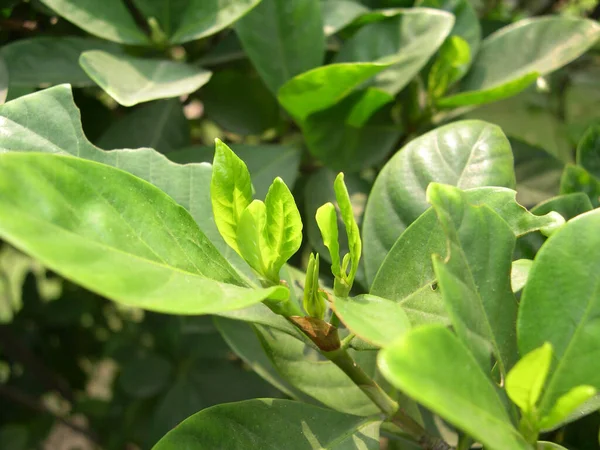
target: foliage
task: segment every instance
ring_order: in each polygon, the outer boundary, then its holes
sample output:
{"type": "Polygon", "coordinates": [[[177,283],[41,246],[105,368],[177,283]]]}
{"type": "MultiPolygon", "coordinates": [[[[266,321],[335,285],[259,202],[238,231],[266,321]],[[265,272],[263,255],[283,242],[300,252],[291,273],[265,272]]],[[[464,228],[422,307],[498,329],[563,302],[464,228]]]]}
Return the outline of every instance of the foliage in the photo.
{"type": "Polygon", "coordinates": [[[582,2],[551,2],[543,7],[516,2],[451,0],[182,0],[167,2],[155,0],[12,0],[0,2],[0,368],[0,440],[3,448],[125,448],[330,449],[529,450],[551,448],[598,449],[600,394],[600,291],[598,277],[600,266],[600,69],[598,5],[582,2]]]}

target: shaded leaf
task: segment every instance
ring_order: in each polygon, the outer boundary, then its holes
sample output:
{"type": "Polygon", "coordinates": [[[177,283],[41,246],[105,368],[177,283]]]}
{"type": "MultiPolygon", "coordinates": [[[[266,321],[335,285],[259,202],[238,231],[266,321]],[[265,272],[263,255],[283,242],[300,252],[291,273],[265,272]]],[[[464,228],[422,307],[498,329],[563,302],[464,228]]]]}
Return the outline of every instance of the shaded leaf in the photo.
{"type": "Polygon", "coordinates": [[[600,179],[596,178],[585,169],[583,167],[571,164],[565,166],[560,183],[560,195],[569,194],[581,192],[585,194],[589,197],[591,203],[594,208],[600,206],[600,179]]]}
{"type": "Polygon", "coordinates": [[[600,124],[589,128],[578,144],[577,153],[577,164],[581,166],[598,179],[600,179],[600,124]]]}
{"type": "Polygon", "coordinates": [[[118,382],[122,390],[130,396],[138,398],[146,398],[157,394],[162,391],[170,380],[172,369],[170,362],[158,354],[152,353],[147,354],[135,355],[128,359],[122,367],[118,382]]]}
{"type": "Polygon", "coordinates": [[[369,12],[369,9],[357,2],[350,0],[330,0],[321,2],[323,26],[325,36],[330,36],[335,34],[353,22],[357,18],[366,13],[369,12]]]}
{"type": "Polygon", "coordinates": [[[529,259],[519,259],[512,262],[511,279],[511,285],[513,293],[520,291],[525,285],[527,281],[532,265],[533,261],[529,259]]]}

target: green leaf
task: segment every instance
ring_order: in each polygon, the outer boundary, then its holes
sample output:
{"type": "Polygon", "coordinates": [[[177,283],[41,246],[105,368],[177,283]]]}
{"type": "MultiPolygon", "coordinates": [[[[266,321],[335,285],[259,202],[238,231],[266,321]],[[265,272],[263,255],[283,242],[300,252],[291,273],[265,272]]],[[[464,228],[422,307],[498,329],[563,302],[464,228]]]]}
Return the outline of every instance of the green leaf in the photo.
{"type": "Polygon", "coordinates": [[[552,356],[552,347],[549,343],[545,343],[537,349],[533,350],[522,357],[508,373],[505,382],[505,388],[510,399],[525,413],[533,413],[540,396],[549,372],[552,356]]]}
{"type": "Polygon", "coordinates": [[[188,213],[159,189],[127,173],[109,166],[72,157],[31,153],[5,153],[0,156],[2,202],[0,206],[0,234],[11,244],[36,258],[44,265],[65,277],[95,292],[122,304],[162,312],[180,314],[202,314],[245,307],[269,297],[283,299],[288,291],[282,287],[256,290],[239,287],[245,284],[202,233],[188,213]]]}
{"type": "Polygon", "coordinates": [[[591,386],[581,385],[573,388],[565,394],[558,398],[556,402],[545,417],[544,416],[540,422],[540,426],[544,429],[552,429],[564,422],[574,411],[597,394],[597,389],[591,386]]]}
{"type": "MultiPolygon", "coordinates": [[[[436,129],[414,140],[400,150],[384,167],[375,181],[366,209],[363,226],[363,236],[365,244],[365,267],[368,281],[371,283],[385,256],[401,233],[428,208],[425,196],[425,190],[430,182],[437,182],[454,185],[464,189],[485,186],[504,186],[513,188],[515,184],[512,153],[509,142],[498,127],[481,121],[460,121],[436,129]]],[[[377,294],[383,297],[392,298],[386,295],[377,294]]]]}
{"type": "Polygon", "coordinates": [[[153,148],[164,154],[189,145],[190,141],[190,131],[188,122],[184,116],[183,107],[178,98],[169,100],[157,101],[140,106],[111,124],[104,132],[97,141],[97,145],[106,150],[147,147],[153,148]]]}
{"type": "Polygon", "coordinates": [[[357,272],[362,251],[362,243],[359,229],[354,216],[353,208],[348,191],[344,182],[344,173],[339,173],[334,182],[334,189],[337,202],[340,209],[341,216],[346,230],[351,261],[351,268],[349,274],[341,273],[348,281],[348,285],[351,287],[357,272]]]}
{"type": "Polygon", "coordinates": [[[393,96],[415,76],[441,44],[449,32],[454,18],[448,13],[422,8],[414,8],[407,10],[395,10],[398,14],[381,22],[369,24],[363,27],[344,45],[336,57],[334,64],[327,65],[298,75],[281,87],[278,94],[279,101],[297,121],[304,122],[309,115],[328,108],[341,101],[366,81],[375,76],[374,86],[393,96]],[[387,43],[382,47],[381,42],[387,43]]]}
{"type": "Polygon", "coordinates": [[[257,272],[278,284],[279,279],[278,275],[275,280],[270,274],[269,264],[273,256],[269,247],[266,226],[267,228],[267,210],[265,204],[259,200],[254,200],[246,207],[237,222],[236,240],[238,252],[250,266],[257,272]]]}
{"type": "Polygon", "coordinates": [[[211,201],[216,225],[225,242],[239,254],[237,242],[238,234],[238,227],[242,214],[252,200],[252,186],[249,172],[244,162],[225,144],[217,139],[215,146],[215,152],[210,189],[211,201]]]}
{"type": "Polygon", "coordinates": [[[450,86],[460,79],[466,72],[471,61],[471,56],[469,46],[467,42],[459,36],[450,36],[440,48],[438,55],[428,75],[428,94],[434,98],[438,98],[442,96],[450,86]]]}
{"type": "Polygon", "coordinates": [[[188,64],[166,60],[140,58],[123,55],[118,55],[99,50],[91,50],[81,54],[79,61],[81,66],[89,76],[104,90],[119,103],[125,106],[132,106],[140,103],[163,98],[176,97],[194,92],[207,83],[212,73],[188,64]]]}
{"type": "Polygon", "coordinates": [[[600,179],[600,125],[595,125],[588,129],[580,141],[577,148],[577,164],[581,166],[598,179],[600,179]]]}
{"type": "Polygon", "coordinates": [[[457,337],[444,327],[431,325],[417,328],[410,331],[393,344],[381,351],[378,360],[380,370],[393,385],[449,422],[464,431],[491,450],[530,450],[530,446],[512,425],[510,418],[494,386],[475,359],[457,337]]]}
{"type": "MultiPolygon", "coordinates": [[[[290,145],[254,145],[231,144],[231,148],[240,159],[247,165],[255,191],[256,197],[261,198],[265,197],[274,178],[280,176],[289,187],[293,186],[298,175],[298,169],[300,162],[300,149],[290,145]]],[[[214,157],[214,147],[191,146],[168,154],[168,158],[175,162],[182,164],[205,162],[212,162],[214,157]]]]}
{"type": "Polygon", "coordinates": [[[454,329],[461,340],[471,351],[485,372],[490,370],[490,350],[498,363],[501,375],[505,375],[515,362],[517,350],[514,326],[517,314],[517,303],[510,286],[511,259],[516,239],[507,223],[488,206],[474,206],[469,204],[466,193],[455,187],[432,183],[427,190],[427,198],[436,213],[447,240],[447,253],[445,259],[439,255],[433,255],[433,266],[446,307],[454,329]]]}
{"type": "Polygon", "coordinates": [[[279,271],[289,258],[297,252],[300,247],[302,240],[302,229],[303,227],[300,215],[293,196],[286,185],[281,178],[277,177],[273,182],[265,198],[266,212],[266,230],[267,244],[270,250],[272,257],[269,262],[268,271],[273,281],[279,282],[279,271]]]}
{"type": "Polygon", "coordinates": [[[513,293],[520,291],[525,285],[527,281],[533,262],[532,260],[528,259],[519,259],[512,262],[511,277],[511,285],[513,293]]]}
{"type": "Polygon", "coordinates": [[[350,24],[356,19],[362,15],[369,12],[369,9],[357,2],[350,0],[329,0],[321,2],[323,22],[323,27],[325,36],[330,36],[335,34],[350,24]]]}
{"type": "Polygon", "coordinates": [[[215,121],[219,126],[228,131],[243,135],[254,135],[263,133],[267,129],[275,128],[279,123],[279,105],[263,83],[256,75],[245,74],[231,70],[224,70],[214,73],[208,84],[202,89],[201,97],[207,117],[215,121]]]}
{"type": "Polygon", "coordinates": [[[325,54],[325,41],[322,22],[320,0],[262,0],[258,6],[236,23],[235,29],[249,58],[265,83],[272,92],[276,93],[283,84],[296,75],[321,65],[325,54]]]}
{"type": "Polygon", "coordinates": [[[69,83],[75,86],[93,86],[94,83],[79,66],[79,57],[82,52],[93,50],[101,50],[113,52],[119,52],[119,45],[97,39],[76,37],[75,36],[61,37],[38,36],[31,38],[14,41],[2,47],[0,51],[0,55],[5,59],[9,72],[12,86],[35,87],[48,84],[53,85],[64,83],[69,83]]]}
{"type": "Polygon", "coordinates": [[[339,233],[337,213],[335,207],[332,203],[326,203],[317,210],[316,215],[316,221],[320,230],[323,242],[329,251],[332,274],[336,277],[341,278],[341,268],[338,237],[339,233]]]}
{"type": "Polygon", "coordinates": [[[304,289],[303,302],[303,307],[309,317],[315,318],[323,320],[326,312],[326,304],[322,294],[319,290],[319,255],[311,253],[307,267],[304,289]]]}
{"type": "MultiPolygon", "coordinates": [[[[541,17],[521,20],[494,33],[484,40],[470,71],[461,83],[461,91],[485,93],[501,88],[510,83],[509,95],[513,95],[521,89],[526,88],[525,78],[533,74],[544,75],[550,73],[574,60],[590,48],[600,35],[600,26],[592,20],[562,17],[541,17]]],[[[498,96],[491,100],[497,100],[498,96]]]]}
{"type": "Polygon", "coordinates": [[[545,416],[559,398],[573,388],[582,385],[588,385],[600,390],[600,373],[597,364],[588,357],[600,351],[600,325],[596,319],[600,311],[600,291],[596,274],[600,263],[600,236],[597,232],[600,222],[600,211],[596,210],[577,216],[550,237],[538,252],[522,295],[518,321],[518,343],[521,354],[525,354],[546,342],[552,344],[555,354],[547,385],[540,402],[540,413],[545,416]]]}
{"type": "Polygon", "coordinates": [[[89,33],[107,40],[120,43],[134,45],[150,45],[150,40],[137,26],[122,0],[107,0],[100,2],[96,0],[41,0],[42,3],[70,22],[81,28],[89,33]]]}
{"type": "Polygon", "coordinates": [[[584,168],[573,164],[567,164],[561,177],[560,188],[560,194],[569,194],[581,192],[585,193],[589,198],[591,203],[594,208],[600,206],[600,179],[595,177],[584,168]]]}
{"type": "Polygon", "coordinates": [[[542,441],[538,441],[537,444],[537,450],[569,450],[564,447],[560,445],[555,443],[542,441]]]}
{"type": "Polygon", "coordinates": [[[379,446],[379,419],[363,418],[343,414],[315,406],[287,400],[267,399],[258,399],[230,404],[225,404],[206,409],[190,417],[166,435],[153,449],[158,450],[172,450],[184,448],[192,448],[198,445],[208,448],[224,447],[233,450],[268,448],[281,448],[282,442],[289,450],[319,450],[323,449],[340,450],[351,448],[359,448],[367,450],[377,450],[379,446]],[[295,436],[292,441],[289,436],[295,436]]]}
{"type": "Polygon", "coordinates": [[[0,105],[4,103],[6,99],[8,91],[9,79],[9,74],[5,62],[3,55],[0,52],[0,105]]]}
{"type": "Polygon", "coordinates": [[[379,347],[384,347],[392,343],[410,329],[410,320],[402,308],[397,302],[368,294],[353,297],[334,297],[334,309],[336,314],[349,329],[360,338],[379,347]]]}
{"type": "Polygon", "coordinates": [[[128,359],[122,367],[118,381],[120,388],[128,395],[135,398],[146,398],[151,397],[161,392],[167,385],[170,380],[172,370],[172,366],[168,360],[157,354],[153,353],[147,354],[137,354],[128,359]]]}

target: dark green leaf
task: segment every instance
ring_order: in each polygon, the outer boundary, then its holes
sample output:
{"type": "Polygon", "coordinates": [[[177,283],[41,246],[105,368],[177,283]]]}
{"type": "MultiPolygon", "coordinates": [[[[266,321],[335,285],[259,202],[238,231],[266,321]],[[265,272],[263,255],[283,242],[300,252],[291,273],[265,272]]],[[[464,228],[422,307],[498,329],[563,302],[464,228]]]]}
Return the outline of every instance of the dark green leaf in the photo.
{"type": "Polygon", "coordinates": [[[565,168],[561,177],[560,188],[560,194],[569,194],[581,192],[585,193],[589,198],[591,203],[594,208],[600,206],[600,180],[588,172],[587,170],[580,166],[568,164],[565,168]]]}
{"type": "Polygon", "coordinates": [[[581,166],[598,179],[600,179],[600,124],[589,128],[580,141],[577,150],[577,164],[581,166]]]}
{"type": "Polygon", "coordinates": [[[124,392],[133,397],[140,398],[150,397],[157,394],[165,388],[170,378],[172,367],[169,361],[159,355],[152,353],[147,354],[133,355],[125,363],[121,368],[119,380],[119,385],[124,392]]]}
{"type": "Polygon", "coordinates": [[[9,79],[9,74],[5,62],[3,55],[0,52],[0,105],[4,103],[6,99],[8,91],[9,79]]]}

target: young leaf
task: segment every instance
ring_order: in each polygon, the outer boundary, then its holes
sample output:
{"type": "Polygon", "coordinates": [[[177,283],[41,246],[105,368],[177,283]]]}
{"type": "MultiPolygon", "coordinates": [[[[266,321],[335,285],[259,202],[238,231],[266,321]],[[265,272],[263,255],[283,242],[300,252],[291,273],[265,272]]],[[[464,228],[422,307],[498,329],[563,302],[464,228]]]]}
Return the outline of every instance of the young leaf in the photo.
{"type": "Polygon", "coordinates": [[[92,50],[81,53],[79,60],[81,66],[89,76],[93,80],[105,91],[120,104],[126,106],[132,106],[140,103],[163,98],[177,97],[194,92],[209,81],[212,73],[198,67],[179,62],[167,60],[139,58],[116,54],[98,50],[92,50]]]}
{"type": "Polygon", "coordinates": [[[199,442],[203,448],[225,448],[233,450],[267,449],[284,448],[291,450],[319,450],[323,449],[338,450],[357,448],[368,450],[379,450],[379,429],[380,421],[371,417],[366,418],[347,415],[317,406],[287,400],[273,399],[256,399],[234,403],[218,405],[204,410],[188,418],[171,431],[154,446],[152,450],[175,450],[198,447],[199,442]]]}
{"type": "Polygon", "coordinates": [[[339,251],[337,213],[335,207],[332,203],[328,202],[319,208],[316,213],[316,219],[323,241],[329,252],[331,259],[331,267],[332,273],[336,278],[342,278],[339,251]]]}
{"type": "Polygon", "coordinates": [[[384,347],[390,344],[410,329],[410,322],[407,315],[397,302],[368,294],[352,297],[334,297],[334,309],[336,314],[348,328],[360,338],[379,347],[384,347]]]}
{"type": "Polygon", "coordinates": [[[563,422],[570,414],[587,401],[596,395],[597,391],[594,387],[590,386],[582,385],[573,388],[565,394],[559,397],[546,416],[544,416],[540,422],[540,427],[543,429],[552,429],[563,422]]]}
{"type": "Polygon", "coordinates": [[[216,225],[225,242],[237,252],[240,253],[237,243],[238,227],[242,214],[252,200],[252,186],[249,172],[244,162],[236,156],[230,148],[220,140],[216,140],[212,175],[210,188],[211,200],[216,225]]]}
{"type": "MultiPolygon", "coordinates": [[[[254,200],[243,212],[238,222],[236,243],[240,254],[244,259],[255,271],[264,276],[268,274],[268,265],[272,258],[271,250],[268,244],[267,229],[267,212],[265,204],[259,200],[254,200]]],[[[278,276],[276,280],[272,280],[277,284],[280,282],[278,276]]]]}
{"type": "Polygon", "coordinates": [[[198,228],[189,214],[159,189],[121,170],[102,164],[68,156],[32,153],[6,153],[0,155],[0,236],[11,244],[39,260],[42,264],[63,276],[97,293],[124,305],[173,314],[205,314],[247,307],[268,298],[285,299],[290,292],[282,286],[268,289],[247,289],[243,281],[198,228]]]}
{"type": "Polygon", "coordinates": [[[348,240],[350,259],[351,257],[351,268],[349,274],[343,272],[342,276],[348,280],[347,283],[351,287],[357,272],[362,250],[362,244],[359,230],[354,215],[352,205],[348,191],[344,182],[344,176],[341,172],[336,178],[334,184],[334,188],[337,202],[340,209],[342,219],[344,223],[348,240]]]}
{"type": "Polygon", "coordinates": [[[479,441],[489,450],[530,450],[531,447],[514,427],[493,383],[469,351],[452,332],[443,326],[430,325],[416,328],[406,333],[397,341],[379,353],[378,364],[383,374],[393,385],[449,422],[479,441]]]}
{"type": "Polygon", "coordinates": [[[429,73],[427,86],[429,95],[435,98],[441,97],[447,90],[451,86],[465,74],[471,61],[471,55],[468,43],[459,36],[450,36],[440,48],[436,59],[429,73]]]}
{"type": "Polygon", "coordinates": [[[541,393],[548,375],[552,358],[552,346],[548,343],[544,343],[542,346],[530,352],[521,358],[509,372],[506,377],[505,388],[509,397],[520,409],[526,413],[533,412],[541,393]]]}
{"type": "Polygon", "coordinates": [[[306,275],[303,299],[303,306],[308,315],[311,317],[323,320],[326,310],[326,305],[324,300],[319,291],[319,255],[311,253],[309,259],[306,275]]]}
{"type": "Polygon", "coordinates": [[[270,261],[266,271],[274,282],[279,282],[279,272],[281,268],[289,258],[297,252],[300,247],[302,240],[302,223],[300,215],[293,196],[286,185],[281,178],[277,177],[273,182],[266,196],[265,200],[267,220],[266,224],[267,242],[270,253],[270,261]]]}
{"type": "Polygon", "coordinates": [[[551,343],[555,354],[555,362],[549,375],[548,382],[541,399],[539,408],[542,416],[547,415],[559,398],[575,387],[586,384],[600,390],[600,371],[595,360],[590,360],[588,356],[600,352],[600,324],[597,319],[600,312],[600,296],[597,273],[600,268],[600,235],[597,231],[600,227],[600,210],[593,210],[571,220],[547,240],[537,254],[521,299],[518,321],[518,341],[521,354],[527,353],[546,342],[551,343]]]}

